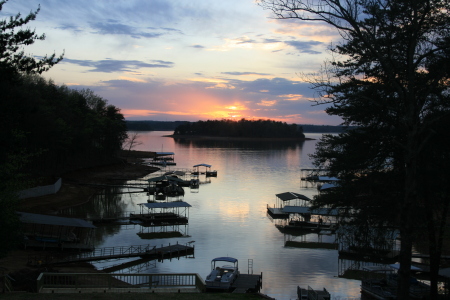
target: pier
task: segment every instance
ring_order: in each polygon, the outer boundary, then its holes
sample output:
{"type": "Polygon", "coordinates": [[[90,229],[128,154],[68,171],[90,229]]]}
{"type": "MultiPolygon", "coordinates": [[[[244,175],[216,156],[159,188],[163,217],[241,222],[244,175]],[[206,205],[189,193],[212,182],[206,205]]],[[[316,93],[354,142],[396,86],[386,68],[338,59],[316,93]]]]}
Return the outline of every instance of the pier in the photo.
{"type": "Polygon", "coordinates": [[[233,292],[231,293],[240,293],[257,292],[261,289],[262,285],[262,272],[260,275],[248,274],[239,274],[235,281],[232,285],[233,292]]]}
{"type": "Polygon", "coordinates": [[[148,259],[160,259],[184,256],[194,253],[194,246],[183,245],[176,243],[178,244],[158,247],[149,244],[145,245],[123,246],[113,247],[97,248],[90,252],[83,252],[75,255],[60,257],[46,255],[45,257],[39,256],[30,256],[28,260],[30,265],[35,266],[44,265],[61,264],[81,262],[86,262],[99,260],[118,259],[123,258],[138,257],[148,259]]]}

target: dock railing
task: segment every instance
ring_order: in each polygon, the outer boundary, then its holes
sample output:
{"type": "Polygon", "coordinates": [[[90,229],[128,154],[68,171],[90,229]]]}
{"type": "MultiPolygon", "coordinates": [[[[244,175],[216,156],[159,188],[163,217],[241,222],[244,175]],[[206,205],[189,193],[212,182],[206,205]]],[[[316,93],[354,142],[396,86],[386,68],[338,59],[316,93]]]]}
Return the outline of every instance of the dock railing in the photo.
{"type": "Polygon", "coordinates": [[[205,281],[196,273],[137,274],[116,274],[94,273],[41,273],[37,279],[37,291],[40,293],[77,292],[81,292],[81,290],[103,292],[145,292],[157,288],[162,292],[166,289],[170,288],[187,289],[191,289],[200,292],[205,291],[205,281]]]}

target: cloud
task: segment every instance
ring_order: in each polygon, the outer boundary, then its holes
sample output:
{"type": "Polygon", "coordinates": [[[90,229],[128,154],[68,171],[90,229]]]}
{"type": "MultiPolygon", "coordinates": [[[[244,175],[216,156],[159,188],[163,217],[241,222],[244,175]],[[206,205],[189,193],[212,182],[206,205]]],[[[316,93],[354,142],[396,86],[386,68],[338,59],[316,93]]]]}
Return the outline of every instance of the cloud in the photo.
{"type": "Polygon", "coordinates": [[[107,34],[112,35],[127,35],[133,38],[153,38],[160,37],[163,33],[147,32],[143,32],[138,28],[123,24],[121,24],[116,21],[112,20],[108,20],[107,22],[102,22],[90,23],[91,27],[97,31],[94,33],[105,35],[107,34]]]}
{"type": "Polygon", "coordinates": [[[173,62],[157,60],[151,61],[154,63],[146,63],[141,61],[133,60],[117,60],[107,59],[98,61],[84,60],[80,60],[64,58],[63,62],[91,68],[88,72],[102,72],[106,73],[119,72],[134,72],[138,69],[143,68],[169,68],[173,67],[173,62]]]}
{"type": "Polygon", "coordinates": [[[285,41],[285,45],[286,44],[295,48],[301,53],[316,54],[320,54],[321,52],[313,50],[311,49],[315,46],[321,45],[324,43],[317,41],[299,41],[294,40],[290,41],[285,41]]]}
{"type": "Polygon", "coordinates": [[[78,89],[87,88],[91,89],[112,104],[120,108],[127,119],[139,120],[184,120],[193,121],[234,117],[274,119],[290,123],[317,124],[339,124],[338,118],[331,119],[324,113],[325,105],[316,107],[307,99],[313,99],[313,92],[308,84],[283,78],[265,79],[259,79],[251,81],[218,79],[191,81],[168,82],[162,79],[130,80],[130,77],[115,80],[103,81],[96,86],[81,86],[73,87],[78,89]],[[221,85],[233,85],[235,89],[225,88],[209,88],[221,85]],[[129,101],[132,97],[133,101],[129,101]]]}
{"type": "Polygon", "coordinates": [[[54,29],[65,30],[76,32],[82,32],[83,30],[78,26],[70,24],[63,24],[57,27],[54,27],[56,28],[54,29]]]}
{"type": "Polygon", "coordinates": [[[233,85],[246,91],[244,92],[262,94],[266,98],[268,94],[277,97],[280,95],[301,94],[312,95],[311,85],[308,83],[301,82],[289,80],[285,78],[276,77],[272,79],[260,78],[253,81],[238,81],[230,80],[233,85]]]}
{"type": "Polygon", "coordinates": [[[189,47],[200,49],[206,48],[204,46],[200,45],[196,44],[198,45],[193,45],[189,47]]]}
{"type": "Polygon", "coordinates": [[[282,42],[282,40],[270,38],[266,38],[264,39],[263,39],[262,43],[278,43],[282,42]]]}
{"type": "Polygon", "coordinates": [[[221,72],[221,74],[232,75],[241,76],[252,75],[269,76],[271,75],[266,73],[249,72],[221,72]]]}

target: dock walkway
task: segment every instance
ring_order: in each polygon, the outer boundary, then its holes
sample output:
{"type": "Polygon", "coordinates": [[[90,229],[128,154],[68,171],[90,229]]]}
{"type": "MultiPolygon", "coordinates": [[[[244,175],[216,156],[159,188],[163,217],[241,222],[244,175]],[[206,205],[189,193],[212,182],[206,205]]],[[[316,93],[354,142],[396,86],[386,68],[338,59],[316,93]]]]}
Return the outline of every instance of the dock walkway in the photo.
{"type": "Polygon", "coordinates": [[[194,250],[193,246],[182,245],[177,243],[178,244],[158,247],[149,244],[147,245],[122,246],[114,247],[96,248],[92,251],[88,252],[82,252],[75,255],[60,257],[49,256],[43,257],[33,256],[29,258],[29,265],[41,265],[62,264],[78,262],[86,262],[100,260],[118,259],[122,258],[139,257],[149,259],[159,259],[176,257],[193,254],[194,250]]]}

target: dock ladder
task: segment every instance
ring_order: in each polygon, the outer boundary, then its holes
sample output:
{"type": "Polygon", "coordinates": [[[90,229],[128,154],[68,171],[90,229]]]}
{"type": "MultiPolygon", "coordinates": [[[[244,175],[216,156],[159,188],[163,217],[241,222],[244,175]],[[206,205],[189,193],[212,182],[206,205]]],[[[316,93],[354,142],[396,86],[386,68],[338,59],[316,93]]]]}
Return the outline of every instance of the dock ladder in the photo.
{"type": "Polygon", "coordinates": [[[248,274],[253,274],[253,259],[248,259],[248,274]]]}

